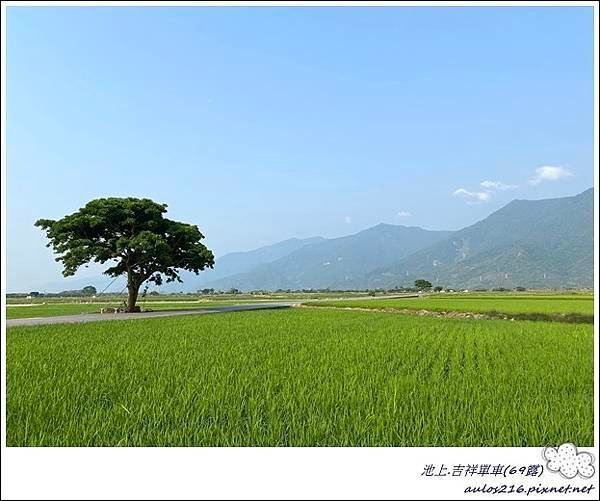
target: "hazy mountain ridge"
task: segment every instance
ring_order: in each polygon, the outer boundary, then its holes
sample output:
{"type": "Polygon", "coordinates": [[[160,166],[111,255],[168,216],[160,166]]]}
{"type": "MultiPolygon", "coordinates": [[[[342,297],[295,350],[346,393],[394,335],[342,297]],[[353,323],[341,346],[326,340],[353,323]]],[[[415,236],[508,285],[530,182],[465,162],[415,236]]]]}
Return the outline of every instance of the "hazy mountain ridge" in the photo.
{"type": "MultiPolygon", "coordinates": [[[[436,284],[456,288],[501,287],[593,287],[593,188],[574,196],[539,200],[514,200],[477,223],[455,232],[425,230],[419,227],[381,224],[352,235],[329,239],[318,237],[303,239],[290,239],[247,252],[235,252],[217,259],[214,270],[206,270],[198,276],[191,273],[182,273],[183,284],[176,283],[161,287],[161,291],[195,291],[202,288],[253,290],[320,288],[346,289],[385,288],[412,285],[417,278],[425,278],[436,284]]],[[[110,282],[110,277],[74,278],[47,285],[46,290],[56,291],[81,288],[85,285],[94,285],[100,290],[110,282]]],[[[125,283],[122,277],[108,290],[120,290],[125,283]]]]}
{"type": "Polygon", "coordinates": [[[389,267],[383,267],[367,275],[363,283],[364,287],[390,287],[409,284],[417,278],[423,277],[442,285],[453,287],[513,287],[521,285],[531,287],[592,287],[593,280],[593,188],[574,196],[533,201],[516,199],[478,223],[456,232],[448,239],[413,254],[389,267]]]}
{"type": "MultiPolygon", "coordinates": [[[[250,251],[230,253],[216,259],[214,268],[202,271],[198,275],[184,270],[180,274],[183,283],[175,282],[162,285],[160,290],[166,292],[177,292],[183,290],[192,292],[204,287],[207,282],[251,270],[260,265],[274,261],[293,252],[307,245],[322,242],[325,238],[319,236],[302,239],[293,238],[258,248],[250,251]]],[[[109,285],[113,278],[104,276],[96,276],[87,278],[71,277],[47,284],[43,290],[56,292],[79,289],[87,285],[93,285],[100,291],[109,285]]],[[[125,277],[119,277],[112,286],[108,287],[107,292],[119,292],[125,285],[125,277]]],[[[152,285],[149,289],[155,289],[152,285]]]]}
{"type": "Polygon", "coordinates": [[[229,253],[216,260],[214,269],[208,269],[197,275],[189,272],[182,276],[185,287],[191,290],[196,290],[203,287],[210,287],[210,283],[225,277],[249,271],[265,264],[270,263],[290,254],[308,245],[322,242],[327,239],[319,236],[302,239],[296,238],[288,239],[277,243],[261,247],[250,251],[229,253]]]}
{"type": "Polygon", "coordinates": [[[391,264],[416,251],[447,237],[452,232],[442,231],[430,231],[417,227],[409,227],[383,223],[355,234],[308,245],[280,259],[259,267],[249,272],[235,275],[209,283],[210,287],[223,290],[235,287],[242,290],[269,289],[333,288],[346,289],[358,277],[385,264],[391,264]]]}

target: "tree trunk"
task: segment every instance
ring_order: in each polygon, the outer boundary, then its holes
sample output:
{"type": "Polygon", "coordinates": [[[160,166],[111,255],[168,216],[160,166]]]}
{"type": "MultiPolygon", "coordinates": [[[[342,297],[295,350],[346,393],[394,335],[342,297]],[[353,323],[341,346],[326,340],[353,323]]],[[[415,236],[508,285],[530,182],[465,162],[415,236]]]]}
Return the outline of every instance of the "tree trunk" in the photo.
{"type": "Polygon", "coordinates": [[[128,279],[128,285],[127,312],[131,313],[135,312],[135,308],[139,290],[140,285],[139,285],[134,281],[132,279],[128,279]]]}

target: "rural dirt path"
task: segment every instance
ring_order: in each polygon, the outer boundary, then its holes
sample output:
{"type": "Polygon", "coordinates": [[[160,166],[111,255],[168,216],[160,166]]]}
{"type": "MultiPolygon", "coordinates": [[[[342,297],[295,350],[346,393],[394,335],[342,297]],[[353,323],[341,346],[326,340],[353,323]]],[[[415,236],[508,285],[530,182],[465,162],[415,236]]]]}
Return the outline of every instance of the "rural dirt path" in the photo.
{"type": "Polygon", "coordinates": [[[54,324],[69,323],[82,323],[100,321],[109,321],[138,319],[164,317],[186,315],[195,315],[219,313],[252,310],[260,310],[289,308],[300,303],[298,302],[283,302],[279,303],[269,303],[237,305],[220,306],[207,308],[200,308],[180,310],[167,310],[139,313],[106,313],[102,314],[98,313],[77,314],[49,317],[23,318],[6,320],[6,327],[23,326],[30,326],[54,324]]]}

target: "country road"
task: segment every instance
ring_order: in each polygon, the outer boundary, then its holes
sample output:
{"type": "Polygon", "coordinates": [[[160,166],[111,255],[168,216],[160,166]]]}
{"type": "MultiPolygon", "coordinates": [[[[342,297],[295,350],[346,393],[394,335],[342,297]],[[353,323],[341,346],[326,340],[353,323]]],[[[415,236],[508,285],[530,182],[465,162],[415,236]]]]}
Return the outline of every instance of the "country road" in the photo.
{"type": "Polygon", "coordinates": [[[139,313],[93,313],[77,314],[49,317],[6,319],[6,327],[25,326],[30,326],[67,323],[82,323],[100,321],[106,321],[125,320],[188,315],[195,315],[230,312],[253,310],[282,309],[291,307],[301,303],[298,301],[291,302],[269,303],[220,306],[208,308],[199,308],[180,310],[167,310],[139,313]]]}

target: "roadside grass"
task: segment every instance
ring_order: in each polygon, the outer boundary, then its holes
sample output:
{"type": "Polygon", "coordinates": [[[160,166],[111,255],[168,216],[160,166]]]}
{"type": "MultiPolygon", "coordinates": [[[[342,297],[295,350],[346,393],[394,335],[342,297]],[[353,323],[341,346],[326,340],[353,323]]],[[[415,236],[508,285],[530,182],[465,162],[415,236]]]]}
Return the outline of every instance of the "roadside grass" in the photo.
{"type": "Polygon", "coordinates": [[[29,306],[14,306],[6,305],[6,319],[46,317],[87,313],[96,313],[100,311],[100,308],[111,306],[107,304],[61,304],[58,303],[54,304],[37,304],[29,306]]]}
{"type": "MultiPolygon", "coordinates": [[[[58,303],[38,304],[23,306],[7,305],[6,310],[6,319],[47,317],[87,313],[100,313],[101,308],[117,307],[123,304],[115,301],[114,303],[58,303]]],[[[275,301],[244,301],[223,300],[211,302],[207,301],[197,302],[168,302],[138,303],[144,311],[170,310],[199,308],[204,309],[235,304],[258,304],[274,302],[275,301]]]]}
{"type": "Polygon", "coordinates": [[[7,333],[7,445],[12,446],[545,446],[569,441],[585,447],[593,444],[593,326],[538,322],[473,321],[397,315],[373,312],[314,309],[230,313],[212,316],[185,317],[8,328],[7,333]]]}

